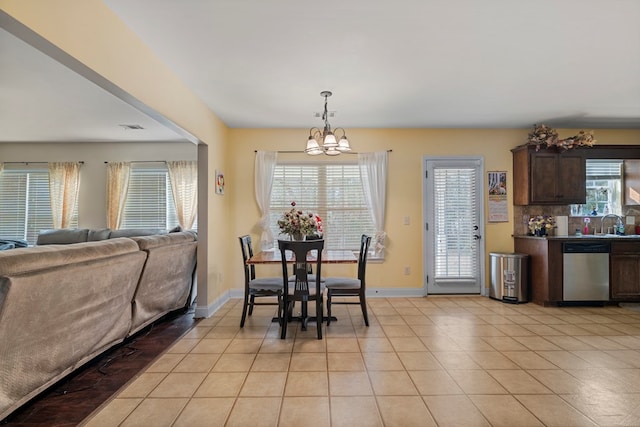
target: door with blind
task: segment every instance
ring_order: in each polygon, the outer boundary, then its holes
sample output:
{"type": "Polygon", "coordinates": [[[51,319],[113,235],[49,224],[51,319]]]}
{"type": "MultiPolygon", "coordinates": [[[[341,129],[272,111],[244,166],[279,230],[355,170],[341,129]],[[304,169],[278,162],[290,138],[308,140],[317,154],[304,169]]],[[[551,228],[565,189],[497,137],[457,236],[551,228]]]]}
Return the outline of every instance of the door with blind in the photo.
{"type": "Polygon", "coordinates": [[[425,233],[424,245],[425,287],[427,294],[480,294],[482,287],[483,244],[481,238],[483,234],[482,171],[483,166],[481,158],[425,158],[425,197],[424,201],[425,233]]]}

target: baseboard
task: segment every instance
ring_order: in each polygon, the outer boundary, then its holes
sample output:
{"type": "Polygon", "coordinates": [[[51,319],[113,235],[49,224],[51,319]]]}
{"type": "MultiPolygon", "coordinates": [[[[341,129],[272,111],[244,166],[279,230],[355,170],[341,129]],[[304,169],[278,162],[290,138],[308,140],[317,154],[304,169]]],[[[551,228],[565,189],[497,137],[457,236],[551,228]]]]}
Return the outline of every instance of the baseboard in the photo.
{"type": "MultiPolygon", "coordinates": [[[[419,297],[426,297],[425,292],[423,288],[369,288],[366,292],[368,298],[419,297]]],[[[195,312],[195,318],[210,317],[219,309],[230,299],[242,299],[244,295],[243,289],[231,289],[223,294],[213,303],[206,307],[196,307],[195,312]]],[[[484,289],[481,295],[485,294],[484,289]]]]}
{"type": "Polygon", "coordinates": [[[380,297],[384,298],[403,297],[424,297],[425,293],[423,288],[367,288],[366,293],[367,298],[375,298],[380,297]]]}
{"type": "MultiPolygon", "coordinates": [[[[194,318],[208,318],[214,314],[230,299],[236,297],[232,296],[235,292],[228,291],[224,293],[211,304],[207,306],[201,306],[197,305],[194,312],[194,318]]],[[[242,298],[242,292],[241,295],[242,298]]]]}

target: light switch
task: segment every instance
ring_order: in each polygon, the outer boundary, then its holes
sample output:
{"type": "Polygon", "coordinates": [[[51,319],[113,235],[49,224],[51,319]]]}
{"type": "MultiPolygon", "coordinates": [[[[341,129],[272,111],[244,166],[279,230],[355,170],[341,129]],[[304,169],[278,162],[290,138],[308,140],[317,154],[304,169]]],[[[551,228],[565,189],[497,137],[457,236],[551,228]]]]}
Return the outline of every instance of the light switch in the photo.
{"type": "Polygon", "coordinates": [[[626,225],[635,225],[635,216],[626,216],[626,225]]]}
{"type": "Polygon", "coordinates": [[[405,216],[404,219],[404,225],[410,225],[410,218],[409,216],[405,216]]]}

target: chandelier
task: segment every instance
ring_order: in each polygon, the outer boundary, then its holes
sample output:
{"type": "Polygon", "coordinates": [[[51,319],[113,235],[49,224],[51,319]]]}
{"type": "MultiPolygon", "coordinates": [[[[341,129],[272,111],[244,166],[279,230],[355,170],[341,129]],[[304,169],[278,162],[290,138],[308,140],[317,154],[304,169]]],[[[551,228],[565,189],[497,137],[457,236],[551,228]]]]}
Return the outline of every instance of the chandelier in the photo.
{"type": "Polygon", "coordinates": [[[324,128],[322,131],[316,127],[311,128],[305,151],[308,155],[316,155],[323,154],[331,156],[335,156],[351,150],[344,128],[336,128],[335,132],[341,131],[342,135],[338,141],[328,121],[327,102],[327,98],[331,96],[333,92],[327,91],[323,91],[319,94],[325,98],[324,107],[322,118],[324,122],[324,128]]]}

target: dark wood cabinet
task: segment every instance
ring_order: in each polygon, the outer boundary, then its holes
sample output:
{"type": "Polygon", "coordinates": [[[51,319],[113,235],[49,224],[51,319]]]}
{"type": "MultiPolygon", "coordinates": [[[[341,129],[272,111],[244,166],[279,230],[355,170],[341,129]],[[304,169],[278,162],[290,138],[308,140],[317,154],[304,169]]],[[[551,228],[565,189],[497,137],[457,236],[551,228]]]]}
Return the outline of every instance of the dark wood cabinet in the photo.
{"type": "Polygon", "coordinates": [[[640,242],[623,242],[614,241],[611,246],[610,263],[610,281],[611,299],[619,301],[629,300],[638,301],[640,298],[640,242]]]}
{"type": "Polygon", "coordinates": [[[562,263],[562,241],[553,239],[514,236],[514,249],[516,253],[529,254],[529,282],[528,284],[530,301],[542,305],[555,305],[562,301],[563,296],[562,283],[563,278],[562,263]]]}
{"type": "Polygon", "coordinates": [[[536,152],[533,146],[521,146],[513,149],[514,205],[556,205],[581,204],[586,202],[586,176],[585,159],[582,152],[572,150],[561,152],[551,149],[542,149],[536,152]]]}
{"type": "Polygon", "coordinates": [[[624,190],[624,205],[629,206],[634,205],[640,205],[640,160],[632,159],[626,159],[624,162],[624,178],[623,182],[624,190]]]}

